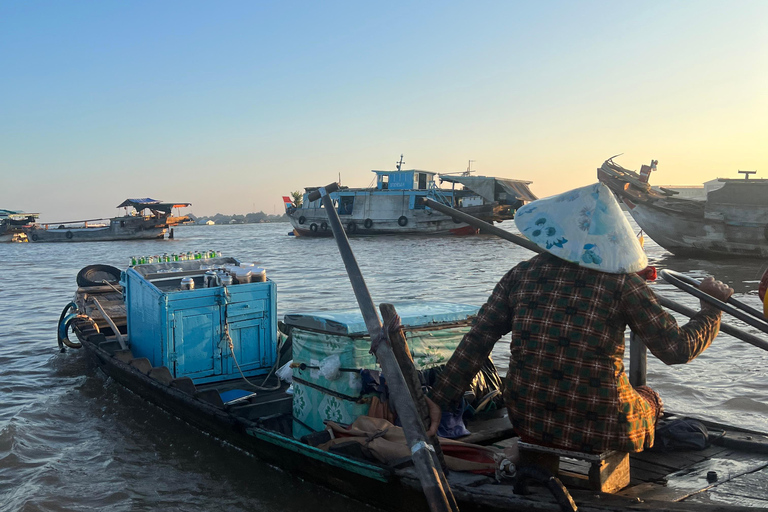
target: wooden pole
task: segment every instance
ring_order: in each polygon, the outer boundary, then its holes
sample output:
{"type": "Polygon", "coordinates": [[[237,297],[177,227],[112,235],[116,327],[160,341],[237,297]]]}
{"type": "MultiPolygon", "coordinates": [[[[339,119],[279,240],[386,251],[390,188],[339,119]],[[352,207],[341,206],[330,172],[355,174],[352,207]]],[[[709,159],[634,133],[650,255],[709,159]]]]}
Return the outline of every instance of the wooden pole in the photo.
{"type": "Polygon", "coordinates": [[[636,336],[634,332],[630,331],[630,364],[629,379],[630,383],[633,387],[644,386],[647,384],[647,349],[641,340],[636,336]]]}
{"type": "MultiPolygon", "coordinates": [[[[401,327],[394,331],[392,327],[398,317],[394,305],[382,302],[379,306],[384,324],[388,330],[388,338],[399,367],[404,377],[409,391],[424,425],[426,429],[430,423],[430,411],[422,388],[422,384],[412,358],[405,335],[401,327]]],[[[430,443],[434,448],[439,463],[445,473],[448,471],[440,445],[436,435],[430,438],[430,443]]]]}
{"type": "Polygon", "coordinates": [[[307,197],[310,202],[322,197],[322,202],[328,216],[329,222],[372,342],[372,349],[386,379],[392,401],[402,424],[407,443],[411,451],[414,465],[431,512],[459,512],[455,499],[440,467],[436,462],[436,455],[426,436],[426,431],[413,402],[393,351],[388,343],[373,302],[331,199],[328,194],[338,189],[338,184],[334,183],[326,187],[313,192],[307,197]]]}

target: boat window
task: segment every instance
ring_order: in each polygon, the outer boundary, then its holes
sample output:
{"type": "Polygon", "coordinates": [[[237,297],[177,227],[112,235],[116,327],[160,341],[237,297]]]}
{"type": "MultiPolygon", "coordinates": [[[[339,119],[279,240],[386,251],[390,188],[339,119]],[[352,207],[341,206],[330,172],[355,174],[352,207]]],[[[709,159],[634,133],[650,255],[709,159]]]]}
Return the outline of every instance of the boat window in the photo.
{"type": "Polygon", "coordinates": [[[354,196],[343,196],[339,198],[338,211],[339,215],[351,215],[353,211],[354,201],[354,196]]]}
{"type": "Polygon", "coordinates": [[[414,198],[414,202],[412,208],[414,209],[418,209],[422,210],[426,208],[425,204],[422,202],[422,198],[426,198],[428,196],[424,195],[415,195],[414,198]]]}
{"type": "Polygon", "coordinates": [[[417,189],[421,190],[425,190],[427,187],[427,174],[425,173],[417,173],[418,179],[417,189]]]}
{"type": "Polygon", "coordinates": [[[380,175],[379,178],[380,185],[380,189],[384,190],[388,189],[388,183],[389,175],[380,175]]]}

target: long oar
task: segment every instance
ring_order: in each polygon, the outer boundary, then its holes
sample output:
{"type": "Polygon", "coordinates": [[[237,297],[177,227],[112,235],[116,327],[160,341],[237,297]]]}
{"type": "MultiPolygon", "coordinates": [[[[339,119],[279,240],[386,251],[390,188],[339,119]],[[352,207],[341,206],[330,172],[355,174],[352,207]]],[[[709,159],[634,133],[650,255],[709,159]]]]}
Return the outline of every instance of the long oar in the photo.
{"type": "MultiPolygon", "coordinates": [[[[467,214],[430,199],[423,199],[424,204],[429,207],[482,230],[495,235],[538,253],[547,252],[532,242],[522,237],[515,235],[467,214]]],[[[721,321],[720,330],[752,345],[762,349],[768,351],[768,342],[758,337],[722,322],[721,321]]],[[[659,294],[654,294],[661,305],[681,314],[691,317],[698,312],[681,305],[659,294]]]]}
{"type": "Polygon", "coordinates": [[[405,435],[422,488],[430,508],[434,512],[458,512],[458,507],[440,466],[437,460],[434,448],[428,442],[424,426],[410,394],[393,352],[386,339],[386,335],[363,277],[350,246],[347,237],[329,194],[338,189],[338,184],[334,183],[309,194],[308,201],[314,201],[322,197],[322,202],[328,216],[330,226],[342,257],[354,292],[372,342],[372,350],[384,373],[397,414],[401,421],[405,435]]]}
{"type": "Polygon", "coordinates": [[[763,332],[768,333],[768,324],[762,311],[760,311],[730,296],[727,301],[723,302],[699,290],[700,282],[695,279],[677,272],[668,269],[660,270],[660,275],[664,280],[690,294],[713,305],[763,332]]]}

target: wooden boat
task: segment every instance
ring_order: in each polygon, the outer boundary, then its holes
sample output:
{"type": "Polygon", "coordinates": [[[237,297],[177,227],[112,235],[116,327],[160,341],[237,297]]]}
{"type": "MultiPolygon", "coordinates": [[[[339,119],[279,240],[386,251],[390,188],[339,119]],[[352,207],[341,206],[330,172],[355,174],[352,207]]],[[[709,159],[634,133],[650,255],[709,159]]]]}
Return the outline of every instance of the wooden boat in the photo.
{"type": "MultiPolygon", "coordinates": [[[[530,181],[469,175],[469,171],[460,176],[412,169],[402,170],[402,155],[395,171],[373,171],[376,175],[376,186],[371,188],[343,188],[332,194],[336,208],[348,235],[417,234],[446,234],[461,235],[476,234],[478,230],[466,224],[455,221],[449,216],[423,206],[421,198],[430,198],[448,205],[488,222],[500,222],[514,217],[515,210],[527,202],[537,198],[528,187],[530,181]],[[453,184],[451,188],[439,188],[436,179],[453,184]],[[461,185],[463,189],[456,189],[456,185],[461,185]]],[[[286,213],[297,235],[306,236],[333,236],[327,222],[327,215],[319,200],[311,201],[307,197],[319,187],[307,187],[300,203],[294,204],[290,198],[285,198],[286,213]]]]}
{"type": "MultiPolygon", "coordinates": [[[[288,394],[288,384],[277,379],[274,370],[290,360],[299,361],[307,340],[315,337],[366,356],[363,318],[348,312],[286,314],[281,325],[292,342],[277,342],[276,287],[269,279],[223,286],[202,284],[211,268],[230,269],[240,262],[230,258],[140,265],[121,272],[111,267],[88,267],[79,274],[75,299],[63,310],[58,329],[60,345],[84,348],[99,367],[121,385],[199,429],[251,453],[262,460],[378,508],[401,511],[427,509],[420,481],[408,458],[386,463],[366,458],[359,446],[329,451],[320,448],[331,436],[321,428],[304,429],[325,412],[342,424],[345,412],[353,415],[359,404],[338,405],[349,392],[311,375],[319,369],[317,361],[293,365],[294,385],[303,380],[304,386],[288,394]],[[309,404],[314,418],[299,417],[300,401],[309,404]],[[68,340],[69,328],[77,334],[78,342],[68,340]],[[256,393],[245,379],[258,383],[256,393]],[[193,289],[183,289],[191,279],[193,289]]],[[[493,454],[493,471],[473,472],[450,471],[446,477],[460,510],[509,511],[581,510],[586,511],[690,511],[735,512],[768,508],[768,435],[708,422],[710,444],[705,449],[662,452],[583,454],[518,443],[503,408],[476,414],[466,425],[471,434],[462,438],[464,454],[493,454]],[[514,478],[505,468],[505,452],[517,443],[524,456],[514,478]],[[541,467],[548,467],[568,489],[566,493],[541,467]]],[[[429,330],[430,337],[461,333],[468,319],[465,306],[422,303],[399,307],[410,343],[418,337],[417,327],[410,333],[408,318],[429,330]],[[449,334],[435,316],[440,310],[450,323],[449,334]]]]}
{"type": "Polygon", "coordinates": [[[188,220],[188,216],[172,216],[173,208],[188,207],[192,203],[165,203],[149,198],[141,199],[127,199],[116,208],[126,208],[126,215],[107,219],[95,219],[37,224],[25,227],[24,231],[30,242],[78,242],[134,240],[163,239],[169,227],[174,226],[188,220]]]}
{"type": "Polygon", "coordinates": [[[25,213],[25,212],[0,209],[0,242],[24,242],[28,241],[23,227],[33,224],[40,215],[36,213],[25,213]]]}
{"type": "Polygon", "coordinates": [[[605,184],[626,204],[632,217],[648,236],[665,249],[677,255],[728,257],[755,257],[764,258],[768,256],[768,179],[749,179],[749,174],[743,179],[718,179],[724,186],[708,193],[706,201],[677,198],[674,191],[662,188],[654,189],[647,181],[649,166],[644,166],[645,172],[638,173],[625,169],[609,159],[598,170],[598,179],[605,184]]]}

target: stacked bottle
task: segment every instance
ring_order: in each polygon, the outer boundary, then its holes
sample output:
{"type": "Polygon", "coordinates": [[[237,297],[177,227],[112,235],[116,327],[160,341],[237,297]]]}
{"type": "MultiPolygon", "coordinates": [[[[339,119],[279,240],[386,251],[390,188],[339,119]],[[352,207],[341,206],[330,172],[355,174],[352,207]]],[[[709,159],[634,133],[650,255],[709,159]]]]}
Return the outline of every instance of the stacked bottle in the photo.
{"type": "Polygon", "coordinates": [[[222,251],[208,250],[206,251],[192,251],[168,254],[143,256],[131,256],[129,262],[129,266],[158,263],[168,263],[182,261],[207,259],[221,257],[222,251]]]}

